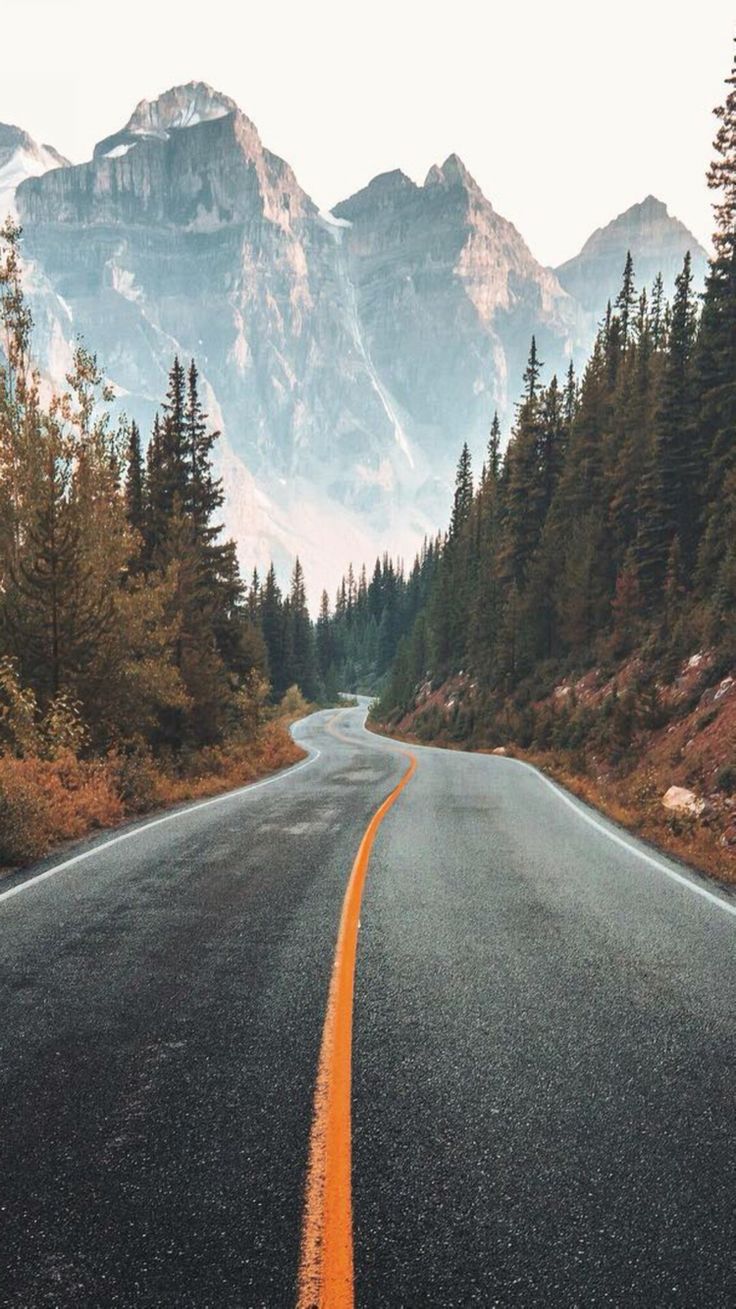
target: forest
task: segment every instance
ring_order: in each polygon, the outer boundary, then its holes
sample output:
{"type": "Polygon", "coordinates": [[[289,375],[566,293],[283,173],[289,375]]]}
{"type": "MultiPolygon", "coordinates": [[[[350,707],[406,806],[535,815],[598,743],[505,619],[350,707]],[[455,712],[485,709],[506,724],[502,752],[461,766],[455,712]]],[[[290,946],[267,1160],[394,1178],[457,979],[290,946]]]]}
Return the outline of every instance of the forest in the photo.
{"type": "Polygon", "coordinates": [[[659,277],[651,288],[638,288],[630,254],[583,375],[547,379],[533,339],[513,428],[503,457],[498,419],[493,419],[485,462],[474,480],[467,446],[459,458],[451,522],[432,552],[428,594],[400,642],[375,718],[425,739],[561,753],[578,774],[600,774],[605,763],[625,776],[636,771],[666,732],[677,746],[660,762],[701,793],[712,793],[705,811],[721,808],[726,844],[734,844],[728,799],[736,790],[736,726],[730,696],[736,658],[736,74],[730,75],[726,103],[716,111],[719,123],[708,183],[715,193],[714,252],[702,297],[694,294],[688,254],[668,304],[659,277]]]}

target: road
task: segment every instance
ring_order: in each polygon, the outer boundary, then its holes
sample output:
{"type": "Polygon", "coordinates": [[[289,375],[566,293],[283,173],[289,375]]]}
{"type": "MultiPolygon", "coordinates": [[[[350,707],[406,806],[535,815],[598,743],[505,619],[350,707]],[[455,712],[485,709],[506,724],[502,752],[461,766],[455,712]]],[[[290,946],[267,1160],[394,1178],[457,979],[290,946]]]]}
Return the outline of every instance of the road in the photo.
{"type": "MultiPolygon", "coordinates": [[[[522,765],[506,759],[411,747],[417,767],[375,829],[362,902],[352,1023],[352,1119],[338,1146],[352,1152],[352,1189],[343,1212],[316,1215],[354,1249],[354,1285],[322,1306],[724,1306],[736,1304],[734,1099],[736,903],[626,835],[522,765]]],[[[369,820],[411,766],[398,746],[364,731],[362,708],[318,713],[296,726],[308,762],[268,783],[84,847],[93,853],[37,881],[59,858],[0,884],[0,1102],[2,1106],[0,1303],[4,1306],[231,1306],[274,1309],[306,1303],[300,1252],[305,1213],[323,1192],[306,1179],[318,1119],[317,1070],[339,1081],[323,1042],[346,885],[369,820]]]]}

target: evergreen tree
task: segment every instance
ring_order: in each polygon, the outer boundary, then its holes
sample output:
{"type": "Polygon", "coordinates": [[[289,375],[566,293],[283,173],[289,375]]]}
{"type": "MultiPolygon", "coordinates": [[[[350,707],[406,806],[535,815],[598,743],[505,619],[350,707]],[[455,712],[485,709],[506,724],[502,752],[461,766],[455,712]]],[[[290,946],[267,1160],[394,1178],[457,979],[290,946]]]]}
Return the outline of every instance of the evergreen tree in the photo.
{"type": "Polygon", "coordinates": [[[247,599],[249,617],[253,624],[260,624],[260,619],[261,587],[258,569],[254,567],[247,599]]]}
{"type": "Polygon", "coordinates": [[[130,428],[128,450],[127,471],[125,489],[127,518],[132,528],[137,532],[142,535],[145,529],[145,511],[143,465],[140,436],[137,424],[133,421],[130,428]]]}
{"type": "Polygon", "coordinates": [[[728,89],[724,104],[715,110],[719,125],[714,144],[715,156],[708,172],[708,185],[715,192],[714,211],[716,223],[714,238],[715,257],[711,262],[707,279],[695,366],[699,403],[698,421],[700,436],[707,460],[707,474],[704,491],[705,529],[700,553],[699,574],[702,592],[710,593],[718,575],[722,560],[730,548],[729,525],[732,520],[732,507],[723,489],[734,485],[733,471],[736,467],[736,266],[736,60],[726,83],[728,89]]]}
{"type": "Polygon", "coordinates": [[[185,374],[179,359],[175,357],[170,371],[167,397],[163,406],[164,418],[159,430],[158,448],[156,452],[157,475],[149,490],[154,517],[165,535],[167,521],[179,510],[184,511],[191,507],[188,492],[191,479],[191,469],[188,459],[188,440],[186,426],[186,396],[185,374]]]}
{"type": "Polygon", "coordinates": [[[699,499],[702,474],[702,451],[696,438],[695,399],[691,365],[696,323],[692,292],[691,259],[687,253],[682,271],[677,280],[667,352],[655,425],[655,435],[647,470],[642,481],[638,541],[639,576],[650,605],[655,604],[665,575],[667,560],[674,537],[678,536],[687,568],[692,566],[698,542],[700,511],[699,499]]]}
{"type": "Polygon", "coordinates": [[[147,564],[151,564],[156,553],[165,540],[166,532],[166,513],[164,508],[162,435],[159,414],[156,413],[146,456],[146,470],[145,483],[147,491],[144,524],[145,557],[147,564]]]}
{"type": "Polygon", "coordinates": [[[488,448],[487,475],[497,482],[501,464],[501,454],[500,450],[501,436],[500,425],[497,412],[495,410],[490,432],[488,448]]]}
{"type": "Polygon", "coordinates": [[[323,686],[327,683],[330,671],[335,666],[335,646],[331,618],[329,598],[326,590],[322,591],[320,607],[316,628],[316,648],[319,673],[323,686]]]}
{"type": "Polygon", "coordinates": [[[573,363],[571,361],[567,371],[563,402],[563,416],[566,432],[566,436],[568,436],[575,416],[577,406],[578,394],[577,382],[573,363]]]}
{"type": "MultiPolygon", "coordinates": [[[[199,396],[199,377],[195,362],[192,358],[188,369],[186,403],[184,418],[184,447],[189,465],[186,504],[192,518],[197,538],[205,544],[211,543],[219,534],[222,529],[220,524],[213,523],[213,517],[222,506],[224,499],[221,480],[213,477],[212,456],[213,448],[220,434],[209,429],[199,396]]],[[[172,389],[175,384],[172,370],[172,389]]]]}
{"type": "Polygon", "coordinates": [[[506,456],[505,523],[503,554],[507,574],[514,579],[520,591],[523,587],[528,569],[538,544],[544,518],[545,479],[540,464],[540,452],[544,442],[541,419],[543,398],[539,381],[542,365],[537,353],[536,341],[533,336],[524,379],[523,398],[517,410],[517,416],[506,456]]]}
{"type": "Polygon", "coordinates": [[[658,351],[666,346],[665,313],[666,307],[662,274],[658,273],[653,284],[652,291],[650,320],[651,326],[652,346],[654,351],[658,351]]]}
{"type": "Polygon", "coordinates": [[[628,250],[625,263],[622,286],[614,306],[619,316],[621,341],[624,349],[627,347],[631,328],[633,324],[636,301],[632,253],[628,250]]]}
{"type": "Polygon", "coordinates": [[[468,446],[466,442],[463,446],[457,469],[453,507],[450,531],[450,539],[459,537],[463,527],[469,516],[473,497],[473,484],[471,458],[468,446]]]}
{"type": "Polygon", "coordinates": [[[297,555],[292,573],[287,630],[291,657],[291,679],[309,700],[317,699],[318,692],[316,656],[314,656],[314,636],[306,603],[306,595],[304,583],[304,570],[297,555]]]}
{"type": "Polygon", "coordinates": [[[282,595],[276,579],[275,568],[271,563],[261,592],[260,607],[261,628],[266,647],[274,697],[279,699],[287,688],[288,669],[286,665],[285,630],[282,595]]]}

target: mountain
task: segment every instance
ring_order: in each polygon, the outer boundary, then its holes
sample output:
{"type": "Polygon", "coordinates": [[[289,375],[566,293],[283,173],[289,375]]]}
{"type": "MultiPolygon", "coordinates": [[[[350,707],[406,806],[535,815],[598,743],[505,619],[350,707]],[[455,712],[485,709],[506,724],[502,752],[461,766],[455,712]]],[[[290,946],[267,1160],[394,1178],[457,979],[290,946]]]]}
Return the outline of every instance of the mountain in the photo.
{"type": "Polygon", "coordinates": [[[57,167],[68,166],[69,162],[50,145],[40,145],[26,132],[14,125],[0,123],[0,223],[10,213],[14,213],[14,197],[18,185],[27,178],[39,175],[57,167]]]}
{"type": "Polygon", "coordinates": [[[399,170],[376,177],[365,189],[335,207],[334,216],[347,225],[341,240],[344,263],[367,356],[399,413],[407,415],[408,447],[415,443],[442,466],[449,452],[454,463],[463,438],[478,446],[484,441],[493,409],[509,413],[528,354],[531,335],[536,331],[543,357],[559,369],[575,343],[577,308],[549,269],[541,268],[512,224],[497,214],[457,155],[451,155],[441,167],[434,164],[420,187],[399,170]]]}
{"type": "Polygon", "coordinates": [[[596,321],[603,317],[608,299],[614,300],[619,290],[627,252],[631,251],[638,287],[650,287],[658,273],[662,273],[666,295],[672,295],[675,278],[681,270],[685,253],[690,250],[695,284],[700,287],[704,280],[708,256],[701,244],[682,222],[671,215],[663,202],[650,195],[640,203],[632,206],[606,226],[595,231],[585,243],[579,254],[556,269],[559,282],[596,321]]]}
{"type": "Polygon", "coordinates": [[[362,558],[391,545],[409,553],[444,518],[457,451],[464,438],[481,450],[494,406],[509,413],[533,329],[542,337],[549,361],[562,366],[575,341],[577,309],[549,271],[537,264],[513,226],[496,213],[455,155],[418,186],[399,173],[381,176],[330,214],[321,214],[288,165],[264,146],[254,125],[231,100],[202,83],[191,83],[139,104],[123,128],[100,141],[90,161],[25,181],[18,192],[27,255],[59,297],[59,322],[82,334],[97,350],[126,410],[148,428],[174,352],[197,356],[206,381],[211,415],[223,429],[222,464],[228,483],[228,526],[237,533],[244,562],[265,565],[272,552],[284,566],[299,547],[312,578],[332,582],[347,547],[362,558]]]}
{"type": "Polygon", "coordinates": [[[23,180],[16,193],[41,345],[48,370],[59,376],[72,338],[80,333],[100,355],[121,406],[147,431],[163,394],[173,353],[198,357],[212,419],[222,428],[221,463],[227,491],[227,527],[237,538],[245,567],[266,567],[272,555],[284,573],[298,550],[313,586],[334,585],[346,555],[360,561],[388,548],[408,555],[445,519],[458,451],[465,439],[480,460],[494,407],[510,419],[533,331],[549,373],[584,355],[589,343],[589,318],[553,271],[538,264],[513,224],[498,214],[456,154],[431,169],[421,186],[398,170],[381,175],[326,214],[301,187],[290,165],[264,147],[256,127],[230,98],[197,81],[138,104],[125,126],[100,140],[90,161],[73,166],[55,156],[53,170],[23,180]]]}

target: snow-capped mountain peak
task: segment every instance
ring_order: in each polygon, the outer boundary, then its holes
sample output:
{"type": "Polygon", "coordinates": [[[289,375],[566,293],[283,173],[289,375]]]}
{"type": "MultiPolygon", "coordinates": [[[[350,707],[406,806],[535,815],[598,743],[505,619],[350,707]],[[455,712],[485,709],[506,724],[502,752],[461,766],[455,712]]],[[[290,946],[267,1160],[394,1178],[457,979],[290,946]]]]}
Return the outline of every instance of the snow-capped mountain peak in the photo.
{"type": "Polygon", "coordinates": [[[9,213],[14,215],[15,209],[14,199],[17,186],[27,178],[37,176],[57,167],[68,165],[68,161],[51,146],[39,144],[26,132],[14,125],[0,123],[0,223],[9,213]]]}

